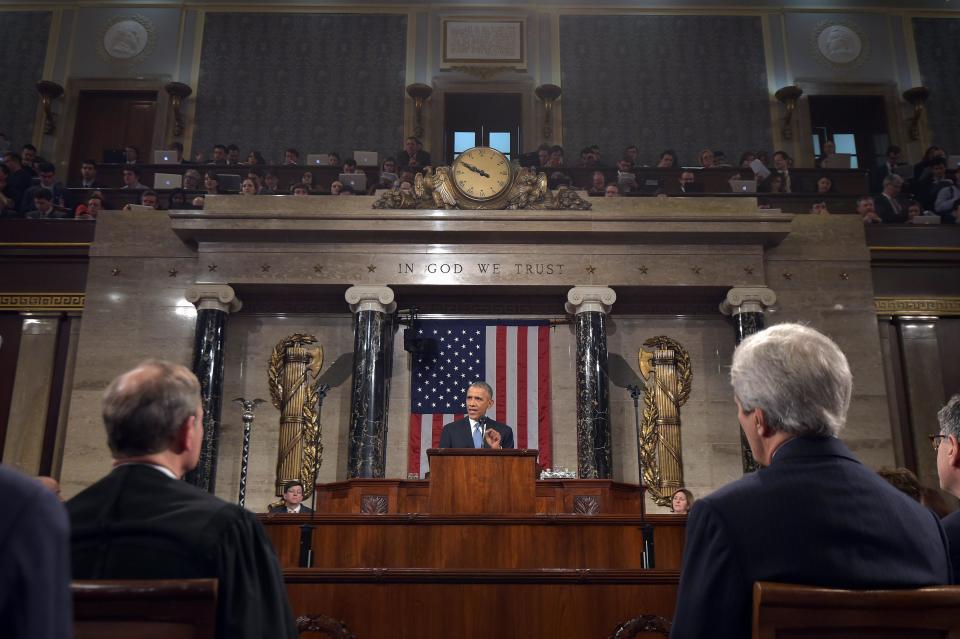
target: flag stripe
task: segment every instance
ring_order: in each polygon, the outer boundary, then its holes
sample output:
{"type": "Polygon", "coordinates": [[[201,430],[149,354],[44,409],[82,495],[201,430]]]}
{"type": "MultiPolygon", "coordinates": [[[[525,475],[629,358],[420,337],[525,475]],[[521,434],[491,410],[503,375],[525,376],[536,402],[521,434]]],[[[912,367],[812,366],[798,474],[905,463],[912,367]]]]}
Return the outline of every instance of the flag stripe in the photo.
{"type": "Polygon", "coordinates": [[[538,359],[539,366],[538,385],[538,407],[539,421],[538,428],[540,452],[540,463],[545,468],[553,468],[552,455],[552,441],[550,404],[551,400],[550,389],[550,326],[541,326],[538,330],[538,359]]]}
{"type": "Polygon", "coordinates": [[[528,352],[527,335],[528,331],[526,326],[518,326],[516,330],[516,422],[516,447],[531,448],[528,437],[527,411],[528,407],[528,381],[527,358],[528,352]]]}
{"type": "MultiPolygon", "coordinates": [[[[506,336],[507,326],[496,326],[496,353],[494,367],[494,373],[497,384],[495,400],[496,420],[501,422],[505,422],[507,418],[507,400],[509,392],[507,385],[506,366],[505,367],[507,344],[506,336]]],[[[488,372],[490,369],[490,365],[488,361],[488,372]]]]}
{"type": "Polygon", "coordinates": [[[408,445],[408,477],[413,476],[421,477],[421,461],[420,456],[422,437],[421,423],[424,416],[416,413],[411,413],[409,422],[408,445]]]}
{"type": "MultiPolygon", "coordinates": [[[[516,433],[518,396],[517,379],[517,338],[518,326],[508,326],[506,332],[505,367],[506,387],[507,391],[504,398],[506,402],[506,419],[501,421],[512,426],[516,433]]],[[[498,371],[501,366],[498,361],[498,371]]]]}
{"type": "Polygon", "coordinates": [[[538,381],[539,371],[538,348],[539,331],[537,327],[532,327],[527,330],[527,335],[524,346],[527,369],[525,379],[526,389],[524,393],[526,408],[526,428],[527,432],[526,443],[527,448],[540,448],[539,430],[539,406],[538,381]]]}

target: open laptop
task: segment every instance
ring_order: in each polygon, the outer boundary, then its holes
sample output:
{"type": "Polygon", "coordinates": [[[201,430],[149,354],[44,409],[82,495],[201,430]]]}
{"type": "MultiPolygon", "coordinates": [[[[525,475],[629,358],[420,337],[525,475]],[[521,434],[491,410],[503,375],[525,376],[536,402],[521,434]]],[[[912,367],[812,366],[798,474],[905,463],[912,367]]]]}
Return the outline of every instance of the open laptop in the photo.
{"type": "Polygon", "coordinates": [[[314,166],[328,166],[329,160],[329,154],[324,153],[320,154],[307,154],[307,165],[314,166]]]}
{"type": "Polygon", "coordinates": [[[182,187],[182,175],[178,174],[162,173],[155,173],[153,189],[177,189],[182,187]]]}
{"type": "Polygon", "coordinates": [[[349,186],[355,194],[366,194],[367,178],[365,174],[357,173],[352,174],[340,174],[339,179],[345,186],[349,186]]]}
{"type": "Polygon", "coordinates": [[[354,151],[354,160],[357,162],[358,166],[378,166],[378,153],[370,151],[354,151]]]}
{"type": "Polygon", "coordinates": [[[179,164],[176,150],[158,150],[153,152],[153,164],[179,164]]]}
{"type": "Polygon", "coordinates": [[[236,174],[219,174],[219,187],[221,191],[228,192],[239,192],[241,188],[242,180],[241,176],[236,174]]]}
{"type": "Polygon", "coordinates": [[[730,185],[733,193],[756,193],[757,184],[756,180],[730,180],[730,185]]]}

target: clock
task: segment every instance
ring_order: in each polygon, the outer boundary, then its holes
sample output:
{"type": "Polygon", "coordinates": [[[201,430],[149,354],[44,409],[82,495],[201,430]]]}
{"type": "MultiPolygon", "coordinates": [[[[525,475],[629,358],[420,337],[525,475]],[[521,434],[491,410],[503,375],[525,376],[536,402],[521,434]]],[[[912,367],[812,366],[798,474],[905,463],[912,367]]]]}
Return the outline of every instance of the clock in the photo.
{"type": "Polygon", "coordinates": [[[512,183],[513,175],[511,164],[503,153],[488,147],[475,147],[461,153],[453,163],[451,173],[452,180],[457,190],[466,198],[475,202],[486,202],[492,200],[505,193],[512,183]]]}

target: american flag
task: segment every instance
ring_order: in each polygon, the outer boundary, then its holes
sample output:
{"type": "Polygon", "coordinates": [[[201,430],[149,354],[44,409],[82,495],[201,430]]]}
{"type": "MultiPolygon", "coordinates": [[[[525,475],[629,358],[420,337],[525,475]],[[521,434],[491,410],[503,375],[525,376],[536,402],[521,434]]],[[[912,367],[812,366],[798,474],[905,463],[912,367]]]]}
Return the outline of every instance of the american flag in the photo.
{"type": "Polygon", "coordinates": [[[545,468],[552,468],[552,442],[550,404],[550,326],[544,321],[452,320],[418,321],[414,328],[416,338],[433,340],[436,347],[430,354],[414,355],[411,383],[411,410],[409,435],[408,476],[423,477],[428,468],[426,449],[438,447],[443,424],[465,417],[465,392],[471,382],[486,381],[494,389],[494,404],[487,416],[513,427],[516,448],[539,449],[539,463],[545,468]]]}

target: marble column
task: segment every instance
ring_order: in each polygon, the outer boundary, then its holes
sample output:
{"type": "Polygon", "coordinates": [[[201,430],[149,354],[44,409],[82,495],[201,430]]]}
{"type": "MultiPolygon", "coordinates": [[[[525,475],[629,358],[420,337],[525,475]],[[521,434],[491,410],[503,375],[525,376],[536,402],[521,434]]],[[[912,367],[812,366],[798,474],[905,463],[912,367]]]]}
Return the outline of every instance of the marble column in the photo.
{"type": "Polygon", "coordinates": [[[345,297],[354,315],[354,359],[351,392],[351,408],[348,449],[348,478],[383,478],[385,473],[389,376],[391,368],[393,331],[394,292],[387,286],[353,286],[346,291],[345,297]]]}
{"type": "Polygon", "coordinates": [[[577,439],[578,477],[589,479],[608,479],[612,477],[612,442],[609,412],[609,390],[607,361],[606,316],[616,299],[616,292],[609,287],[597,286],[577,286],[568,291],[566,310],[575,315],[575,325],[577,349],[576,370],[577,396],[577,439]]]}
{"type": "Polygon", "coordinates": [[[216,471],[220,426],[223,383],[225,331],[228,313],[239,311],[242,305],[230,285],[206,284],[188,288],[184,297],[197,307],[197,315],[192,369],[200,381],[204,429],[202,446],[198,466],[185,477],[187,481],[211,493],[215,490],[216,471]]]}
{"type": "MultiPolygon", "coordinates": [[[[771,289],[764,287],[736,287],[729,290],[726,297],[719,307],[721,312],[732,317],[734,323],[735,341],[738,346],[747,337],[765,329],[764,309],[776,303],[776,294],[771,289]]],[[[743,472],[747,473],[756,470],[758,466],[752,455],[746,437],[738,425],[740,433],[741,452],[743,472]]]]}

